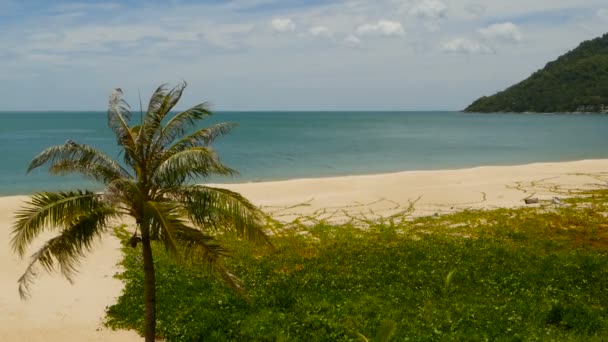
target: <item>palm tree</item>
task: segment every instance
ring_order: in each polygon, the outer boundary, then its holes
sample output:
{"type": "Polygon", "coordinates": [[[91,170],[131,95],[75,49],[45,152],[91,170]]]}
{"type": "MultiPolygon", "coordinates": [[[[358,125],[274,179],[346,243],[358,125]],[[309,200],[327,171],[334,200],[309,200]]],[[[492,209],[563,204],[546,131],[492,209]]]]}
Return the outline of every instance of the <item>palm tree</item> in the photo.
{"type": "Polygon", "coordinates": [[[49,240],[31,256],[31,261],[18,281],[20,295],[26,299],[38,265],[49,272],[57,269],[71,282],[81,256],[91,249],[95,240],[103,236],[118,219],[132,216],[136,223],[131,241],[134,246],[141,241],[145,279],[145,341],[154,341],[156,325],[155,290],[155,277],[151,241],[157,241],[175,256],[181,258],[190,258],[209,264],[227,281],[237,289],[242,289],[238,279],[222,266],[221,259],[228,253],[213,236],[218,232],[231,232],[251,240],[270,243],[263,230],[263,215],[259,209],[237,193],[223,189],[200,185],[193,185],[191,181],[215,174],[230,175],[236,172],[221,163],[216,153],[210,146],[216,138],[229,132],[234,125],[225,122],[197,130],[196,124],[211,113],[206,103],[197,105],[185,111],[172,115],[171,111],[180,99],[186,86],[185,82],[170,90],[163,84],[152,95],[146,113],[137,125],[131,125],[132,114],[120,89],[115,89],[110,97],[107,119],[121,149],[123,164],[92,147],[68,140],[65,144],[47,148],[31,161],[27,172],[47,164],[51,174],[81,174],[104,185],[103,192],[94,192],[86,190],[36,193],[16,214],[11,241],[13,250],[23,257],[28,247],[39,234],[47,230],[57,230],[58,234],[49,240]]]}

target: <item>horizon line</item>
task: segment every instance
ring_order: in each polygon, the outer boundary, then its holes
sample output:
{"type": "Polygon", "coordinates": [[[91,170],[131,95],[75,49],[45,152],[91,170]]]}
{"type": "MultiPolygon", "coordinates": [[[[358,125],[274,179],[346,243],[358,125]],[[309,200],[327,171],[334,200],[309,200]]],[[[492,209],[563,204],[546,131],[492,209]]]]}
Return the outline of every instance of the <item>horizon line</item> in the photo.
{"type": "MultiPolygon", "coordinates": [[[[355,112],[353,113],[362,112],[462,112],[462,109],[426,109],[422,110],[412,109],[369,109],[365,110],[359,109],[354,110],[348,109],[331,109],[327,110],[321,109],[314,110],[290,109],[278,109],[266,110],[262,109],[248,110],[241,110],[223,109],[221,110],[212,110],[211,113],[232,112],[250,113],[269,112],[273,112],[278,113],[283,112],[287,113],[292,112],[292,113],[303,112],[314,112],[318,113],[323,112],[355,112]]],[[[12,110],[8,110],[0,109],[0,113],[55,113],[59,112],[70,113],[82,112],[93,113],[98,113],[107,112],[107,110],[75,109],[65,110],[61,109],[39,110],[30,110],[26,109],[12,110]]],[[[179,109],[177,110],[172,110],[171,112],[180,112],[187,109],[179,109]]],[[[131,113],[138,113],[140,110],[135,110],[131,113]]]]}

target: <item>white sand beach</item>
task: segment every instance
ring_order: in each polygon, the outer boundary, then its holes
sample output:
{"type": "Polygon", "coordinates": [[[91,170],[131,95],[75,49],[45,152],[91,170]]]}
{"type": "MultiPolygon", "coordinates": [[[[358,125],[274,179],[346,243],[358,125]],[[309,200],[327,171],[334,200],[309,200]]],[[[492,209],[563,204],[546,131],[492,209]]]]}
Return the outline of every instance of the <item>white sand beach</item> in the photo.
{"type": "MultiPolygon", "coordinates": [[[[436,171],[414,171],[377,175],[305,179],[271,182],[221,185],[232,190],[238,191],[278,219],[288,221],[299,215],[313,215],[317,218],[340,221],[352,214],[373,217],[384,216],[402,211],[415,201],[414,215],[427,215],[471,208],[484,208],[511,207],[524,205],[523,199],[531,196],[549,200],[554,196],[565,196],[558,190],[605,187],[608,176],[608,159],[509,166],[480,167],[468,169],[436,171]]],[[[137,333],[121,331],[111,331],[101,325],[106,306],[111,304],[120,293],[122,284],[111,276],[118,270],[116,264],[120,257],[119,244],[115,238],[107,236],[83,262],[74,284],[70,284],[58,275],[40,274],[28,301],[19,300],[16,281],[27,265],[27,260],[20,260],[9,247],[12,217],[25,196],[0,197],[0,257],[0,341],[132,341],[138,338],[137,333]]]]}

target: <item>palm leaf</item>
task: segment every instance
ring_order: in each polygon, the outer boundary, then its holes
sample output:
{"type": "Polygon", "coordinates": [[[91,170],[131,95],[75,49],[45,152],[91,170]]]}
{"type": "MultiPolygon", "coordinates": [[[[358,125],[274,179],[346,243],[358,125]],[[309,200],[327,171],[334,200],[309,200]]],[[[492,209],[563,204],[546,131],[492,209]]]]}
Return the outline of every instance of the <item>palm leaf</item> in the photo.
{"type": "Polygon", "coordinates": [[[178,245],[174,237],[175,230],[184,227],[185,223],[181,218],[176,209],[178,205],[170,202],[161,202],[147,201],[144,205],[144,215],[150,219],[151,231],[151,235],[153,239],[160,239],[167,250],[175,255],[179,255],[178,245]]]}
{"type": "Polygon", "coordinates": [[[33,159],[28,167],[27,172],[46,164],[50,164],[50,172],[56,174],[79,173],[85,176],[105,183],[117,178],[129,176],[129,174],[126,170],[110,157],[90,146],[79,144],[68,140],[65,144],[53,146],[46,149],[33,159]]]}
{"type": "Polygon", "coordinates": [[[201,103],[185,111],[179,113],[172,117],[163,128],[157,142],[157,146],[165,146],[170,143],[179,136],[185,134],[186,130],[196,124],[196,122],[201,120],[205,117],[212,115],[208,103],[201,103]]]}
{"type": "Polygon", "coordinates": [[[229,175],[235,174],[237,172],[220,163],[218,155],[210,147],[192,147],[171,156],[161,164],[155,172],[153,180],[156,184],[164,186],[170,186],[184,183],[186,180],[198,177],[206,177],[212,174],[229,175]]]}
{"type": "MultiPolygon", "coordinates": [[[[153,113],[158,111],[164,100],[166,96],[168,90],[167,88],[167,84],[161,84],[154,92],[150,98],[147,109],[147,113],[153,113]]],[[[141,125],[145,128],[145,122],[142,117],[141,125]]],[[[138,145],[142,144],[142,140],[138,140],[138,145]]],[[[140,135],[139,138],[141,138],[145,135],[140,135]]],[[[141,106],[141,98],[140,100],[140,108],[141,106]]],[[[147,114],[146,117],[147,119],[147,114]]]]}
{"type": "Polygon", "coordinates": [[[42,266],[45,271],[50,272],[54,270],[58,267],[62,275],[71,282],[80,260],[84,253],[90,250],[95,239],[99,237],[105,230],[108,218],[116,214],[111,208],[100,206],[91,208],[80,215],[72,219],[68,226],[57,236],[49,240],[36,252],[32,256],[29,264],[22,276],[18,279],[20,296],[24,298],[28,297],[30,285],[37,273],[36,270],[38,265],[42,266]]]}
{"type": "Polygon", "coordinates": [[[212,265],[222,257],[228,256],[228,251],[220,245],[214,237],[206,234],[199,230],[183,224],[179,226],[174,226],[173,233],[174,240],[182,252],[182,256],[188,259],[212,265]]]}
{"type": "Polygon", "coordinates": [[[134,217],[138,217],[138,211],[136,210],[144,200],[144,196],[139,187],[137,181],[131,178],[120,178],[114,180],[107,185],[101,195],[107,203],[111,203],[115,206],[123,209],[130,215],[134,217]]]}
{"type": "Polygon", "coordinates": [[[228,270],[221,261],[221,258],[229,256],[228,251],[221,246],[215,238],[200,231],[200,230],[185,226],[181,226],[174,230],[174,236],[178,244],[184,258],[202,264],[209,266],[212,270],[219,274],[223,281],[243,297],[248,298],[247,292],[241,280],[228,270]]]}
{"type": "Polygon", "coordinates": [[[220,123],[198,130],[181,139],[178,141],[168,149],[164,157],[166,158],[191,147],[206,147],[210,145],[218,138],[228,133],[239,124],[234,123],[220,123]]]}
{"type": "Polygon", "coordinates": [[[205,186],[192,186],[173,193],[183,205],[186,212],[191,221],[204,229],[219,230],[236,233],[239,237],[244,237],[250,240],[271,244],[269,239],[263,229],[264,215],[259,209],[238,193],[223,189],[205,186]]]}
{"type": "Polygon", "coordinates": [[[23,256],[27,247],[35,237],[47,229],[70,225],[77,218],[100,207],[101,203],[96,194],[88,191],[76,191],[78,192],[40,193],[33,195],[23,208],[16,212],[15,217],[15,222],[13,226],[11,245],[14,251],[23,256]]]}
{"type": "Polygon", "coordinates": [[[129,126],[128,123],[132,115],[129,106],[123,98],[123,91],[119,88],[115,88],[110,97],[107,114],[108,118],[108,125],[113,131],[117,138],[117,143],[124,148],[124,156],[126,164],[133,166],[140,158],[137,157],[136,144],[136,140],[133,132],[129,126]]]}
{"type": "Polygon", "coordinates": [[[152,149],[152,142],[154,138],[160,135],[160,129],[162,126],[162,121],[170,112],[177,103],[181,97],[183,92],[187,85],[186,82],[182,82],[169,91],[163,86],[158,88],[151,98],[147,113],[143,125],[141,142],[139,147],[142,147],[146,149],[146,155],[150,153],[152,149]]]}

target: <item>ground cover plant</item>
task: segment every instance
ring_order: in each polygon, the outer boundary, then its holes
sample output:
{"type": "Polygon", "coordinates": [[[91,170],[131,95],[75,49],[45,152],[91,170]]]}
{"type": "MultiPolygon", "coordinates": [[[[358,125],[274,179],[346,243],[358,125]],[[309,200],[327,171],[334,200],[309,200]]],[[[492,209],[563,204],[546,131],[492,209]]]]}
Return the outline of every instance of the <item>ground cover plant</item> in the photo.
{"type": "MultiPolygon", "coordinates": [[[[388,219],[361,227],[353,223],[331,224],[320,222],[313,226],[305,226],[296,222],[275,226],[274,249],[259,249],[227,236],[222,241],[231,251],[233,257],[226,263],[242,279],[249,292],[247,297],[240,296],[200,266],[176,262],[159,246],[154,246],[157,280],[158,334],[171,341],[377,341],[387,326],[391,327],[393,341],[602,341],[608,334],[608,248],[607,191],[584,192],[560,205],[548,203],[538,208],[503,209],[487,211],[465,211],[449,215],[405,220],[388,219]]],[[[124,270],[117,276],[125,282],[124,292],[115,304],[107,309],[109,327],[143,330],[143,274],[140,248],[125,247],[124,270]]]]}

